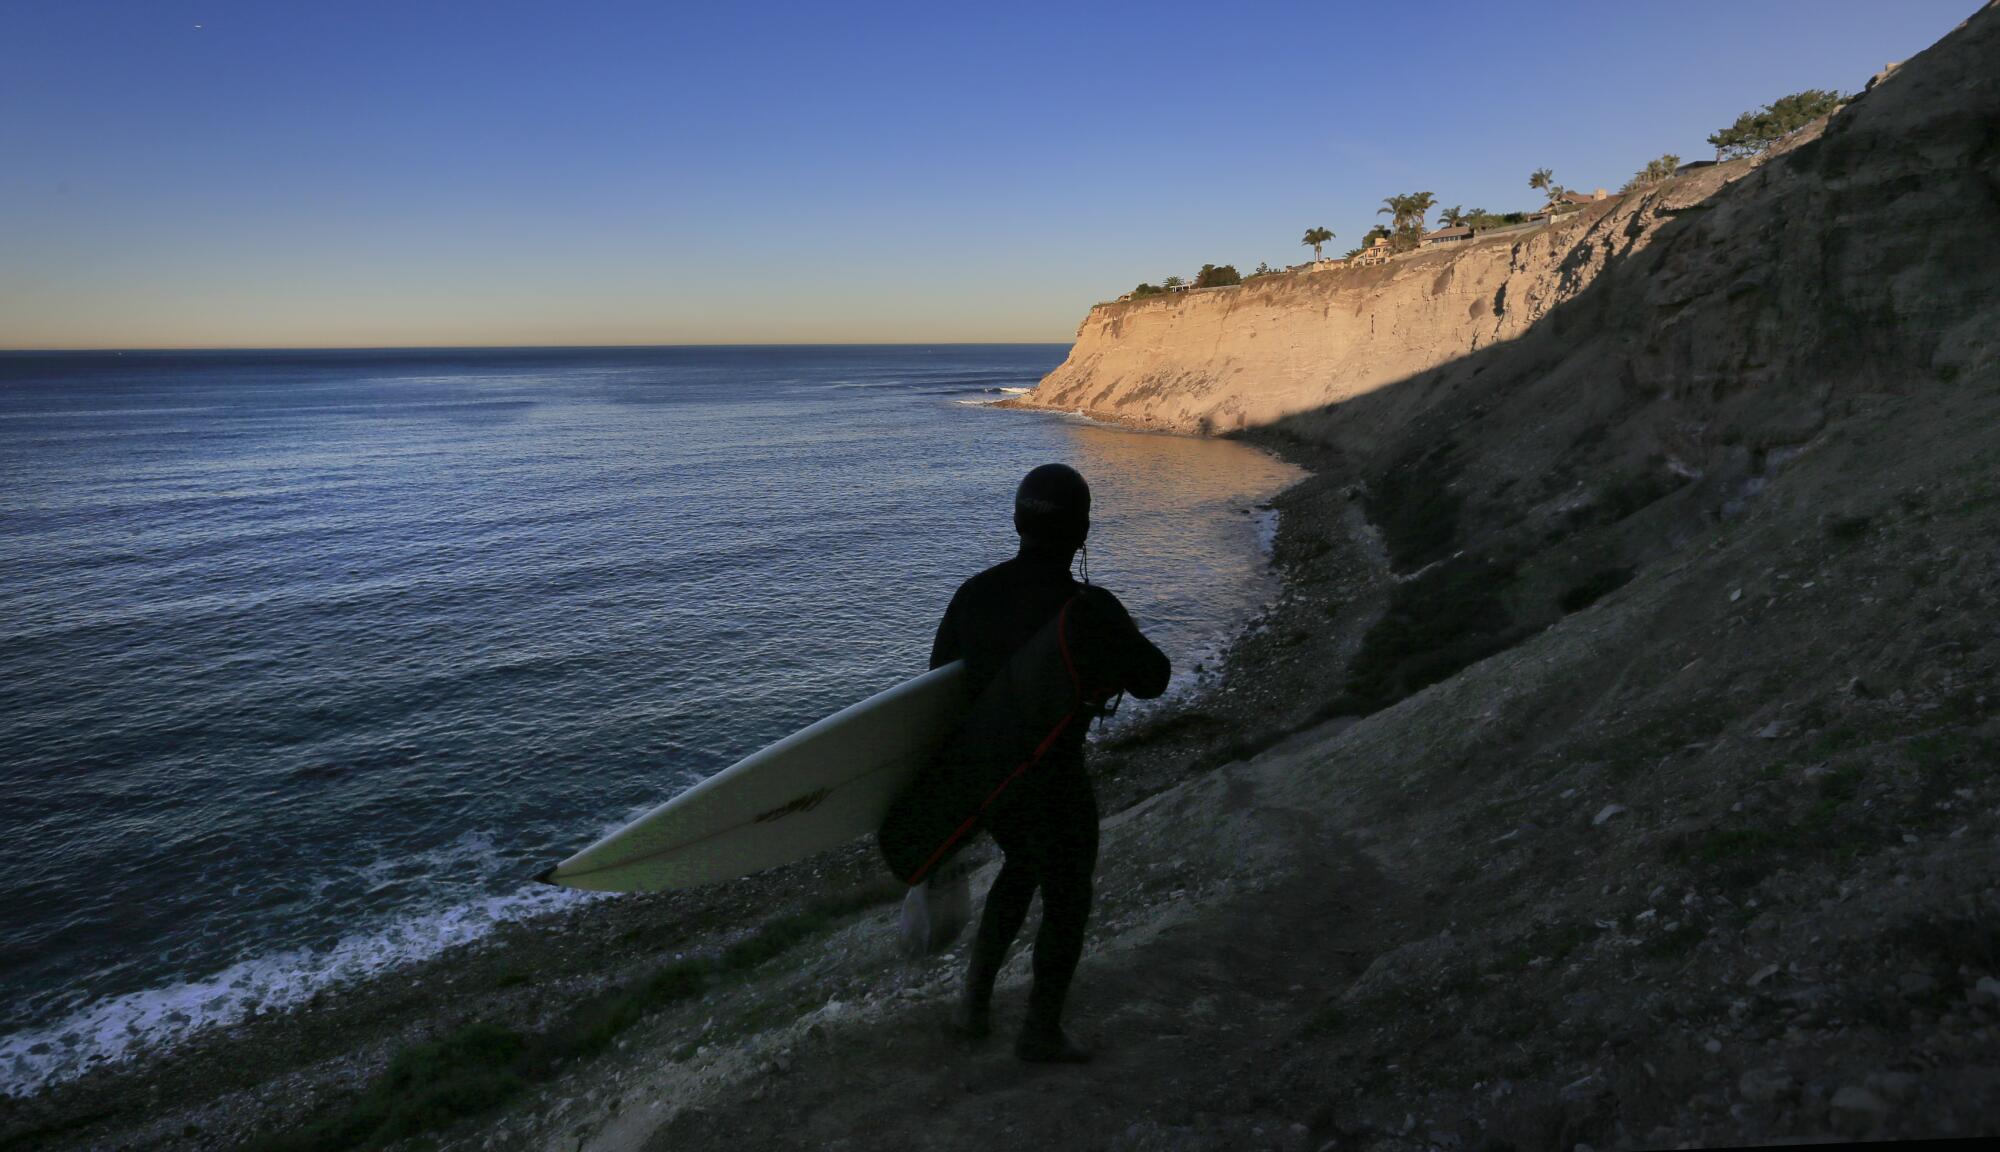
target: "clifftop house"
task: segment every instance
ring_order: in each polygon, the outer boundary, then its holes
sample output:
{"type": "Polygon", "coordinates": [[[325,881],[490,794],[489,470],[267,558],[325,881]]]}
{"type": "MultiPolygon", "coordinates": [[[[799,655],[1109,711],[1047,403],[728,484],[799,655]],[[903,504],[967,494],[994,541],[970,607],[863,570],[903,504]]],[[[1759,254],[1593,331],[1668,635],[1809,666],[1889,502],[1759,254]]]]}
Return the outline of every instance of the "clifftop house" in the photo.
{"type": "Polygon", "coordinates": [[[1348,264],[1352,266],[1365,266],[1387,262],[1393,254],[1390,247],[1390,239],[1386,236],[1378,236],[1371,245],[1349,258],[1348,264]]]}

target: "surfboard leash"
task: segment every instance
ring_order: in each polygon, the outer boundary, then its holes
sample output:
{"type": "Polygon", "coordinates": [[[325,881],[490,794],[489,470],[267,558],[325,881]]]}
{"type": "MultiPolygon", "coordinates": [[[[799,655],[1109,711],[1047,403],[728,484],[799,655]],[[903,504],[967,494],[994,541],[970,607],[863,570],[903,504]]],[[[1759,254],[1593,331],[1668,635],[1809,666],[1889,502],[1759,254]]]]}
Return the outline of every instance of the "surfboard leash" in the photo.
{"type": "MultiPolygon", "coordinates": [[[[1092,719],[1100,722],[1116,714],[1122,704],[1126,692],[1121,688],[1117,692],[1109,694],[1103,704],[1099,706],[1092,719]]],[[[1080,569],[1080,583],[1087,588],[1092,587],[1089,570],[1088,547],[1087,542],[1079,544],[1078,553],[1080,569]]],[[[1070,669],[1074,681],[1076,676],[1073,665],[1070,669]]],[[[1065,649],[1065,658],[1067,662],[1067,653],[1065,649]]]]}

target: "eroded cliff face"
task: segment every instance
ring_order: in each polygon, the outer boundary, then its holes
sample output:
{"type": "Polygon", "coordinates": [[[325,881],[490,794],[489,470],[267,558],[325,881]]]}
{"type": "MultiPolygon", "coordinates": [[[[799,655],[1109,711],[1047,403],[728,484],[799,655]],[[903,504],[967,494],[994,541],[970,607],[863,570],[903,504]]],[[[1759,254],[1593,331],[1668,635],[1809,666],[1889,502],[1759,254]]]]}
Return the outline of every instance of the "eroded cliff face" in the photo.
{"type": "Polygon", "coordinates": [[[1233,287],[1098,305],[1086,316],[1068,359],[1017,405],[1082,412],[1101,419],[1178,432],[1227,432],[1269,424],[1283,417],[1365,395],[1525,333],[1552,309],[1590,287],[1611,258],[1647,245],[1678,203],[1705,198],[1751,169],[1743,162],[1692,174],[1658,196],[1630,197],[1589,207],[1538,231],[1497,236],[1372,267],[1280,274],[1233,287]]]}

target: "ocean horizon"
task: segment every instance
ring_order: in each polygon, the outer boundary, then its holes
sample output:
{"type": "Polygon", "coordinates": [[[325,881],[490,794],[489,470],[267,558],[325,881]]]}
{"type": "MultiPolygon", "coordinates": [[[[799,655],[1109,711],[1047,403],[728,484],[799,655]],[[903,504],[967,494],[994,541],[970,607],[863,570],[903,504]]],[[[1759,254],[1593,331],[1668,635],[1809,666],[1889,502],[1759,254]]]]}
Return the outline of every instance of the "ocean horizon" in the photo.
{"type": "Polygon", "coordinates": [[[199,356],[353,354],[417,354],[463,352],[490,354],[547,352],[554,353],[633,352],[676,350],[811,349],[1031,349],[1068,348],[1072,341],[945,341],[781,341],[589,344],[503,344],[259,345],[88,347],[0,347],[0,357],[69,357],[149,355],[195,355],[199,356]]]}
{"type": "Polygon", "coordinates": [[[1030,466],[1059,459],[1080,467],[1097,488],[1090,572],[1123,598],[1187,677],[1272,594],[1265,501],[1298,473],[1248,446],[1115,430],[1057,414],[985,410],[1059,364],[1068,345],[917,344],[0,352],[0,795],[17,855],[0,895],[0,1091],[23,1094],[92,1066],[476,940],[497,925],[593,898],[529,882],[539,868],[767,742],[923,669],[937,617],[958,581],[1012,553],[1011,487],[1030,466]]]}

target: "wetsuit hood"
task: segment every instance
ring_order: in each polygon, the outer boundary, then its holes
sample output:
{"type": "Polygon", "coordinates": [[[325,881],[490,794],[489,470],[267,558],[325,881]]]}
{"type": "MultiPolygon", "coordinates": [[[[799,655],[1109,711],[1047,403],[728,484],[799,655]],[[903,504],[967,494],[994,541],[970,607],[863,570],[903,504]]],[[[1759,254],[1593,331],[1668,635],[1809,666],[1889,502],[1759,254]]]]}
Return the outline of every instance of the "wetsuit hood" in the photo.
{"type": "Polygon", "coordinates": [[[1051,462],[1031,470],[1016,489],[1014,517],[1015,527],[1025,542],[1035,542],[1053,549],[1064,549],[1073,554],[1083,543],[1089,531],[1090,489],[1080,473],[1066,465],[1051,462]]]}

